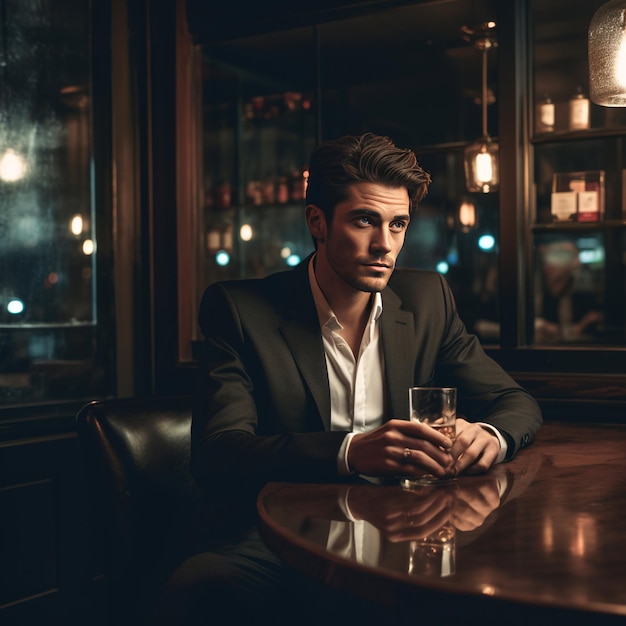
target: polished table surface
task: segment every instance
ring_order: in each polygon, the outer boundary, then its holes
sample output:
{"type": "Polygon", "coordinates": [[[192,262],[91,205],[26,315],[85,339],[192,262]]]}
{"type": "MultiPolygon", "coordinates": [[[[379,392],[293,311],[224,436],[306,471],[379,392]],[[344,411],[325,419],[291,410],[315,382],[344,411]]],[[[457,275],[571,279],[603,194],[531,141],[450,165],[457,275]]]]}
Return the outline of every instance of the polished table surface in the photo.
{"type": "Polygon", "coordinates": [[[533,445],[521,451],[513,461],[495,467],[483,476],[461,476],[450,483],[408,491],[395,482],[380,485],[361,480],[337,484],[269,483],[258,497],[259,529],[268,546],[286,562],[337,589],[357,597],[373,599],[389,607],[420,606],[452,600],[462,616],[468,609],[505,623],[528,619],[548,624],[567,615],[567,623],[626,623],[626,425],[606,424],[545,423],[533,445]]]}

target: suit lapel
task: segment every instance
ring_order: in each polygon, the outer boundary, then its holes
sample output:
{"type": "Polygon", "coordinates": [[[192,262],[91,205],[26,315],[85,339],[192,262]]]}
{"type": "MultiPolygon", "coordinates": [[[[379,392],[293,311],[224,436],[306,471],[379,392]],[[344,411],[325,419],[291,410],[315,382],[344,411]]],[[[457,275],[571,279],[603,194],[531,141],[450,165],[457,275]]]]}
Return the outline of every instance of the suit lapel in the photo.
{"type": "Polygon", "coordinates": [[[326,430],[330,430],[331,415],[330,394],[324,351],[319,322],[308,279],[308,257],[295,269],[289,273],[289,277],[294,279],[287,284],[286,291],[289,295],[284,312],[285,322],[281,328],[281,332],[290,350],[304,380],[311,393],[326,430]]]}
{"type": "Polygon", "coordinates": [[[318,324],[317,328],[306,326],[295,321],[289,321],[282,327],[281,332],[306,383],[312,395],[324,425],[325,430],[330,430],[331,413],[330,400],[330,393],[324,353],[318,324]]]}
{"type": "Polygon", "coordinates": [[[381,317],[381,337],[382,341],[389,403],[389,417],[408,419],[408,389],[413,383],[413,378],[415,347],[414,319],[411,312],[400,309],[401,300],[393,290],[388,288],[383,291],[383,311],[381,317]]]}

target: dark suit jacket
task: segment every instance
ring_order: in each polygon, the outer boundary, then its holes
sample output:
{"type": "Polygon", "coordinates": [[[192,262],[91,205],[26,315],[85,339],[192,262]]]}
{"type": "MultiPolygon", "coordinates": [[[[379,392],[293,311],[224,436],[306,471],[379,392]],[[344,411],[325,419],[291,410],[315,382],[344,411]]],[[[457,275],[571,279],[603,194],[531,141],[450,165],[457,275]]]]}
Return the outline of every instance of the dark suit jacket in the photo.
{"type": "MultiPolygon", "coordinates": [[[[296,268],[261,279],[238,280],[213,284],[206,290],[200,308],[199,323],[206,340],[199,370],[192,423],[192,472],[205,488],[224,480],[262,483],[268,480],[325,480],[337,478],[337,454],[346,433],[330,431],[330,395],[321,332],[307,274],[308,258],[296,268]]],[[[386,418],[408,418],[408,387],[413,386],[442,385],[458,387],[458,412],[469,419],[494,424],[505,436],[509,445],[508,457],[533,440],[541,424],[541,413],[535,401],[484,352],[478,340],[467,332],[458,315],[453,298],[445,280],[438,273],[397,268],[383,294],[383,311],[380,322],[386,374],[386,418]]]]}

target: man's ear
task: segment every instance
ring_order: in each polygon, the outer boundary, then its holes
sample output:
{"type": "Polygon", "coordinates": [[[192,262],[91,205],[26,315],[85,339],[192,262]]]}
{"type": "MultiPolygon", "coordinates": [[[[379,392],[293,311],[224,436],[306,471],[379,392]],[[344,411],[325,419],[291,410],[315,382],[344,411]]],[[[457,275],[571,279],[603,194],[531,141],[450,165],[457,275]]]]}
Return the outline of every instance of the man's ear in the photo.
{"type": "Polygon", "coordinates": [[[326,218],[325,215],[321,209],[315,205],[310,204],[306,206],[305,212],[306,222],[312,237],[321,243],[325,242],[327,230],[326,218]]]}

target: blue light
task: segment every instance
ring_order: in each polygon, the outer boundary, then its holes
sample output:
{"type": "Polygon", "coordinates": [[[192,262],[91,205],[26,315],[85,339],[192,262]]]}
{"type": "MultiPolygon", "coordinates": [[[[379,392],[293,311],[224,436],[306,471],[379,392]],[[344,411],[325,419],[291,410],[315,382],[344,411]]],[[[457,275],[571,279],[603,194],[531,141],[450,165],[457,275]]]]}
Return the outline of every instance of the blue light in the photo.
{"type": "Polygon", "coordinates": [[[447,258],[447,262],[451,265],[456,265],[458,262],[458,253],[456,250],[452,250],[448,253],[447,258]]]}
{"type": "Polygon", "coordinates": [[[587,264],[600,263],[604,262],[605,258],[604,251],[602,248],[597,248],[592,250],[581,250],[579,253],[579,261],[583,264],[587,264]]]}
{"type": "Polygon", "coordinates": [[[487,251],[492,249],[495,245],[495,238],[491,235],[484,235],[479,238],[478,242],[478,246],[483,250],[487,251]]]}
{"type": "Polygon", "coordinates": [[[292,267],[298,265],[301,261],[301,259],[299,255],[295,254],[292,254],[287,257],[286,261],[287,265],[288,265],[292,267]]]}
{"type": "Polygon", "coordinates": [[[7,307],[7,311],[11,314],[17,315],[23,312],[24,308],[24,303],[20,299],[14,298],[8,302],[7,307]]]}
{"type": "Polygon", "coordinates": [[[441,274],[445,274],[449,271],[449,266],[447,262],[445,261],[440,261],[437,265],[436,267],[437,271],[441,274]]]}
{"type": "Polygon", "coordinates": [[[221,250],[216,253],[215,259],[217,264],[221,266],[225,266],[229,264],[230,260],[230,256],[226,251],[222,250],[221,250]]]}

